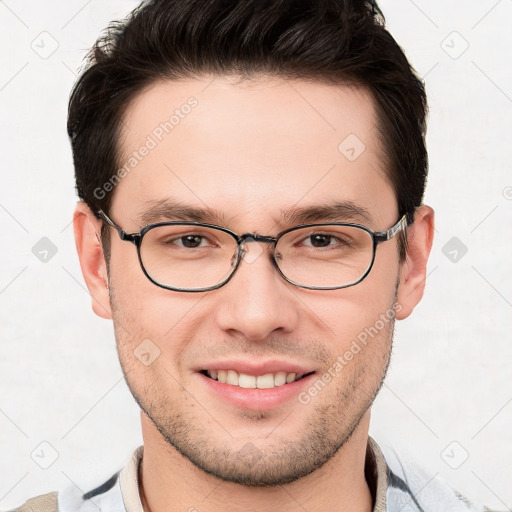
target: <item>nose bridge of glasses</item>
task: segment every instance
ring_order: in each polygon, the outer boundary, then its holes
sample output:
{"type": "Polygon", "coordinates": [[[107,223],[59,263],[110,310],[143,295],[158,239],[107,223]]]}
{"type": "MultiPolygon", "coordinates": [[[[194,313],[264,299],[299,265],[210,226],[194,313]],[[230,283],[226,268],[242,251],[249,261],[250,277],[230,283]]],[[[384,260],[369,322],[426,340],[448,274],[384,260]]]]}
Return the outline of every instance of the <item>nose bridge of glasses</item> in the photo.
{"type": "Polygon", "coordinates": [[[276,238],[269,236],[258,235],[257,233],[246,233],[239,236],[238,241],[238,253],[241,258],[247,263],[251,263],[255,261],[264,251],[263,247],[259,244],[253,244],[253,248],[248,251],[246,245],[251,242],[258,242],[267,244],[271,247],[276,242],[276,238]]]}
{"type": "Polygon", "coordinates": [[[250,242],[262,242],[266,243],[271,244],[276,242],[276,238],[269,236],[259,235],[256,233],[245,233],[245,234],[239,236],[239,245],[243,246],[245,243],[250,242]]]}

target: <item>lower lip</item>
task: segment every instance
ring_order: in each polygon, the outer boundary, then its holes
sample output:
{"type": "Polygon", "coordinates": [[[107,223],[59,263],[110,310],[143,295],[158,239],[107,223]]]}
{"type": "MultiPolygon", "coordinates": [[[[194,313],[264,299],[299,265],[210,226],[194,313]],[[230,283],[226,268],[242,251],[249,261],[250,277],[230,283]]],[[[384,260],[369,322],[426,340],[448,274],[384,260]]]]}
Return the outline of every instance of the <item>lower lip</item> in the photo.
{"type": "Polygon", "coordinates": [[[315,374],[308,375],[299,380],[269,389],[249,389],[220,382],[210,378],[201,373],[198,373],[207,387],[214,393],[235,406],[242,408],[253,410],[269,410],[280,406],[286,402],[297,397],[301,390],[308,385],[315,374]]]}

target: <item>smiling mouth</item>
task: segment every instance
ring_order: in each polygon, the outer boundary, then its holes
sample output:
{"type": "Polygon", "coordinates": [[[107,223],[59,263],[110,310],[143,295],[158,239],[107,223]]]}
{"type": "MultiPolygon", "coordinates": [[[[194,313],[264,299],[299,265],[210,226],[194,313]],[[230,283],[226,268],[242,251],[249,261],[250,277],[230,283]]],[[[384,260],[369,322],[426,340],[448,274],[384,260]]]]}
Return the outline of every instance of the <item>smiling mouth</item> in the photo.
{"type": "Polygon", "coordinates": [[[249,389],[269,389],[292,383],[312,374],[313,372],[303,374],[289,373],[283,371],[256,376],[237,372],[233,370],[204,370],[199,372],[211,379],[234,386],[249,389]]]}

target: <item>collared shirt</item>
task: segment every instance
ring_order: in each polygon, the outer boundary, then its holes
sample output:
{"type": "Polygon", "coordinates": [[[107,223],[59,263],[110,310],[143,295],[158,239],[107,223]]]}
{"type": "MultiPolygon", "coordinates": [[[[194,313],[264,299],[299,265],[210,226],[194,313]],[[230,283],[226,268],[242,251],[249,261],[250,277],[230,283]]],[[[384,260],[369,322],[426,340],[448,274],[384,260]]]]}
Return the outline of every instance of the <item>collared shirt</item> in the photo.
{"type": "MultiPolygon", "coordinates": [[[[373,499],[373,512],[485,512],[485,508],[470,503],[454,491],[441,479],[427,475],[416,466],[406,462],[394,452],[388,452],[385,456],[375,441],[369,436],[365,464],[365,474],[373,499]]],[[[51,493],[54,505],[50,505],[49,494],[28,500],[26,504],[11,512],[53,512],[57,504],[59,512],[136,512],[143,512],[139,491],[139,470],[143,455],[143,446],[139,446],[131,455],[122,469],[100,485],[84,493],[80,492],[76,486],[70,485],[55,493],[51,493]],[[38,506],[37,499],[43,505],[38,506]]]]}

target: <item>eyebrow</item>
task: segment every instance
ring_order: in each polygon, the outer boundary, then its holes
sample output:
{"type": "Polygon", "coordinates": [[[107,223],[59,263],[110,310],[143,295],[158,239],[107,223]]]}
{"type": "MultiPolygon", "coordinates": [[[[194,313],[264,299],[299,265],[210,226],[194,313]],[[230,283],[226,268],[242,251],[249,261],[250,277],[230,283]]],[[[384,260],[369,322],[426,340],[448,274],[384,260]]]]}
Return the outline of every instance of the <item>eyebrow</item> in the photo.
{"type": "MultiPolygon", "coordinates": [[[[372,217],[366,208],[352,201],[338,201],[333,203],[321,204],[293,208],[280,211],[281,217],[274,220],[280,227],[322,222],[343,222],[350,221],[372,223],[372,217]]],[[[223,211],[207,207],[196,207],[188,205],[167,198],[159,201],[150,201],[145,205],[150,206],[138,216],[141,226],[164,221],[173,221],[196,222],[223,225],[227,225],[226,216],[223,211]]]]}
{"type": "Polygon", "coordinates": [[[167,220],[174,221],[186,221],[217,224],[223,224],[225,221],[225,217],[222,211],[206,207],[195,207],[188,205],[167,198],[159,201],[150,201],[145,204],[150,206],[138,216],[141,225],[145,225],[167,220]]]}
{"type": "Polygon", "coordinates": [[[336,202],[319,205],[315,205],[297,208],[293,208],[289,210],[281,210],[281,215],[285,224],[292,225],[304,224],[320,222],[340,222],[351,221],[372,222],[372,218],[368,210],[364,207],[352,201],[338,201],[336,202]]]}

